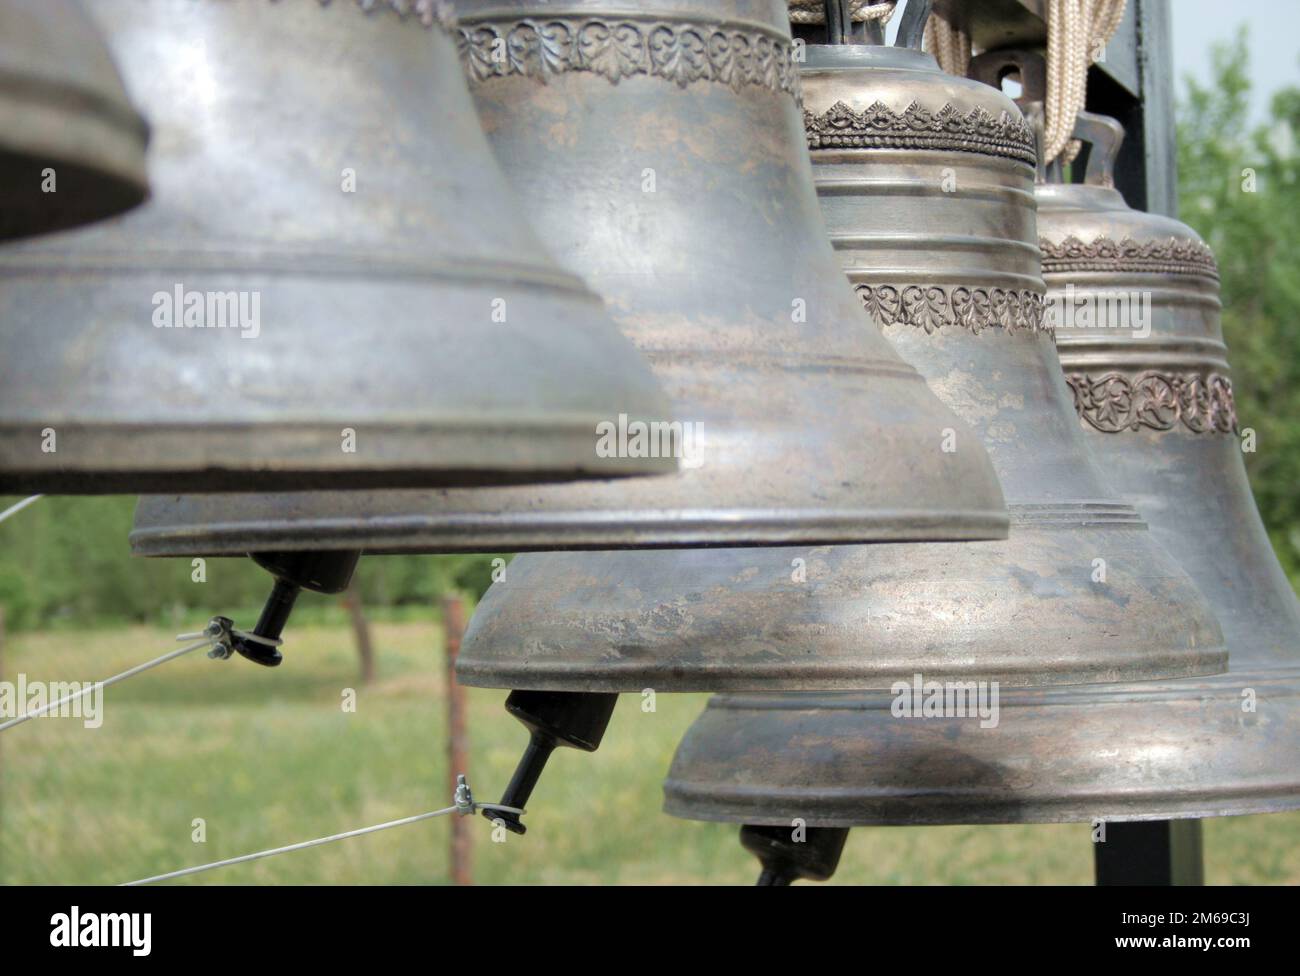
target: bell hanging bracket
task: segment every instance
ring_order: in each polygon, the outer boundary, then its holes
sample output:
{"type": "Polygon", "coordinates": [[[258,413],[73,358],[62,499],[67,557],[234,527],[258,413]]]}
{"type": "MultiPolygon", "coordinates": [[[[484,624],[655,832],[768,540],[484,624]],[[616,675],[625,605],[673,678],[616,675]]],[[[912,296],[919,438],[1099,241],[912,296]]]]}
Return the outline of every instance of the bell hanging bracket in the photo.
{"type": "MultiPolygon", "coordinates": [[[[529,729],[530,740],[502,797],[500,806],[524,809],[551,754],[557,746],[566,746],[588,752],[597,751],[619,697],[613,693],[595,693],[515,690],[507,698],[505,709],[529,729]]],[[[483,814],[493,821],[500,819],[507,830],[524,835],[526,828],[518,814],[505,810],[487,808],[483,814]]]]}
{"type": "Polygon", "coordinates": [[[207,655],[214,659],[228,659],[236,652],[249,660],[266,667],[275,667],[282,663],[281,636],[300,592],[305,589],[323,593],[339,593],[349,585],[360,555],[358,550],[252,554],[252,559],[275,576],[275,581],[253,631],[239,630],[228,616],[214,616],[203,631],[178,636],[178,640],[209,639],[213,644],[207,655]]]}

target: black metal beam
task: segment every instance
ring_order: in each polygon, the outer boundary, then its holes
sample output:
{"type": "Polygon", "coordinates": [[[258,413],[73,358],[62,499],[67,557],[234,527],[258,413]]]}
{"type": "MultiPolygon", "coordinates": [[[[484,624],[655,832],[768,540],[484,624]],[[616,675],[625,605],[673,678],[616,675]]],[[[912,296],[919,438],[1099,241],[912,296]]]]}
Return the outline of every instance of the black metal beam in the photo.
{"type": "Polygon", "coordinates": [[[1105,824],[1105,840],[1094,843],[1095,883],[1099,886],[1145,885],[1150,886],[1191,886],[1204,884],[1202,832],[1200,820],[1118,822],[1105,824]]]}
{"type": "MultiPolygon", "coordinates": [[[[1118,30],[1105,49],[1103,59],[1090,68],[1086,109],[1113,117],[1125,127],[1126,136],[1115,171],[1116,185],[1132,208],[1176,217],[1177,205],[1170,0],[1130,0],[1118,30]]],[[[1043,50],[1046,42],[1045,0],[935,0],[935,9],[969,32],[976,50],[1015,48],[1043,50]]]]}

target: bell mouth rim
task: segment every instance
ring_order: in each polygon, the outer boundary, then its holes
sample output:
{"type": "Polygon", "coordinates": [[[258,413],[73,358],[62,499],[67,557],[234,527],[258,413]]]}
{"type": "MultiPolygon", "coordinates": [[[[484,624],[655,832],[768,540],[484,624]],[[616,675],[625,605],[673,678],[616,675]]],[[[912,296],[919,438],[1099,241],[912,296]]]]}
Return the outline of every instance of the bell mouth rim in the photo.
{"type": "Polygon", "coordinates": [[[438,424],[420,417],[407,424],[388,422],[370,425],[350,419],[185,425],[130,421],[98,424],[74,419],[0,422],[0,492],[13,493],[111,494],[272,493],[300,490],[305,478],[320,486],[322,478],[338,489],[429,489],[528,485],[574,481],[671,476],[680,466],[675,457],[600,457],[594,449],[594,426],[604,415],[556,415],[549,418],[503,416],[466,423],[466,418],[450,417],[438,424]],[[81,458],[64,449],[32,459],[31,445],[40,443],[39,430],[56,428],[63,443],[91,442],[81,458]],[[359,430],[362,437],[384,445],[386,456],[373,458],[340,450],[340,429],[350,426],[359,430]],[[280,447],[254,459],[247,449],[261,438],[280,447]],[[153,457],[152,463],[108,463],[107,458],[153,457]]]}
{"type": "MultiPolygon", "coordinates": [[[[1130,821],[1255,814],[1300,809],[1300,773],[1294,763],[1294,751],[1270,757],[1260,773],[1208,784],[1193,781],[1199,762],[1226,749],[1229,756],[1243,757],[1268,741],[1267,729],[1238,728],[1228,743],[1218,735],[1194,752],[1178,771],[1159,773],[1153,782],[1132,785],[1110,778],[1110,768],[1086,767],[1084,785],[1068,788],[1062,776],[1051,773],[1049,759],[1021,766],[1025,754],[1015,748],[1025,737],[1008,732],[1006,745],[987,754],[1017,770],[1027,786],[1001,783],[966,786],[946,775],[909,785],[868,781],[838,789],[817,784],[792,788],[775,782],[723,783],[707,767],[686,777],[680,774],[699,767],[698,759],[679,755],[664,782],[664,813],[684,819],[761,824],[789,823],[789,814],[802,817],[809,826],[835,827],[1080,822],[1095,820],[1130,821]]],[[[1275,725],[1300,727],[1300,662],[1277,668],[1254,668],[1213,678],[1236,686],[1213,705],[1216,716],[1239,712],[1241,685],[1263,688],[1268,681],[1286,686],[1275,725]]],[[[1173,721],[1166,730],[1192,732],[1205,724],[1198,718],[1173,721]]],[[[708,711],[741,699],[729,694],[711,699],[708,711]]],[[[1193,708],[1205,698],[1183,695],[1179,701],[1193,708]]],[[[982,734],[997,735],[1009,727],[1006,713],[999,727],[982,734]]],[[[1153,702],[1113,703],[1136,709],[1148,708],[1153,702]]],[[[758,768],[748,759],[741,764],[740,776],[758,768]]],[[[700,740],[716,735],[716,725],[700,732],[700,740]]],[[[951,749],[934,749],[933,756],[953,757],[951,749]]],[[[925,751],[935,739],[913,739],[925,751]]],[[[1005,709],[1010,695],[1004,691],[998,704],[1005,709]]],[[[1061,724],[1073,721],[1071,714],[1061,714],[1061,724]]],[[[933,722],[968,722],[972,719],[946,719],[933,722]]],[[[715,715],[714,722],[731,721],[715,715]]]]}
{"type": "MultiPolygon", "coordinates": [[[[1001,707],[1024,708],[1133,704],[1170,703],[1226,699],[1238,702],[1243,686],[1281,692],[1282,698],[1300,698],[1300,663],[1269,668],[1257,667],[1235,671],[1229,670],[1177,678],[1161,678],[1138,681],[1096,682],[1089,684],[1024,686],[1005,689],[1000,695],[1001,707]]],[[[812,710],[824,712],[870,712],[888,710],[893,695],[886,691],[862,691],[770,696],[750,692],[721,694],[710,703],[709,708],[731,711],[779,712],[812,710]]]]}
{"type": "Polygon", "coordinates": [[[0,153],[6,175],[29,168],[38,178],[45,167],[57,171],[60,191],[50,194],[40,191],[40,179],[31,180],[34,203],[63,202],[71,196],[71,205],[52,213],[41,206],[8,206],[0,219],[0,240],[12,240],[85,226],[132,210],[150,198],[146,154],[150,133],[149,124],[128,101],[53,78],[36,78],[0,71],[0,153]],[[23,120],[23,125],[10,125],[16,119],[23,120]]]}
{"type": "Polygon", "coordinates": [[[284,522],[269,518],[227,523],[204,523],[200,529],[162,525],[133,528],[129,538],[132,554],[145,557],[242,556],[251,550],[290,551],[363,548],[368,554],[637,550],[667,550],[679,548],[746,548],[1000,541],[1009,535],[1009,519],[1005,509],[917,511],[881,510],[707,509],[699,506],[682,510],[574,510],[533,513],[467,513],[439,518],[419,513],[406,516],[374,516],[366,519],[310,518],[295,521],[288,533],[284,522]],[[792,531],[791,524],[802,526],[804,531],[792,531]]]}
{"type": "MultiPolygon", "coordinates": [[[[479,664],[467,658],[457,663],[456,680],[467,687],[561,692],[634,693],[650,686],[667,693],[711,693],[726,696],[729,701],[770,694],[804,699],[801,705],[779,709],[783,711],[828,710],[818,704],[819,696],[842,694],[880,697],[879,707],[862,711],[887,711],[893,698],[887,686],[903,681],[903,671],[870,674],[867,667],[842,666],[834,670],[848,672],[863,671],[862,676],[820,677],[816,669],[791,674],[787,662],[778,662],[770,669],[780,673],[759,689],[760,671],[753,663],[738,666],[731,672],[716,672],[706,664],[685,672],[677,663],[668,663],[669,675],[639,660],[615,671],[609,662],[593,660],[590,667],[576,672],[562,667],[542,669],[532,664],[503,665],[500,656],[479,664]],[[868,685],[870,690],[853,692],[868,685]]],[[[1071,670],[1051,672],[1028,666],[1020,677],[996,671],[945,672],[932,669],[930,680],[967,683],[988,682],[1000,685],[1003,707],[1019,707],[1021,701],[1009,702],[1009,694],[1050,694],[1056,691],[1106,686],[1106,678],[1086,671],[1087,662],[1078,662],[1071,670]],[[1039,683],[1023,684],[1031,677],[1039,683]],[[1081,684],[1091,676],[1092,685],[1081,684]]],[[[1188,661],[1176,675],[1144,678],[1153,684],[1174,681],[1194,682],[1223,673],[1228,653],[1221,647],[1188,661]]],[[[1051,702],[1058,705],[1097,704],[1096,699],[1051,702]]],[[[1125,684],[1143,682],[1144,674],[1137,673],[1122,679],[1125,684]]],[[[719,702],[716,707],[732,711],[741,708],[719,702]]],[[[1300,685],[1295,685],[1295,693],[1300,696],[1300,685]]]]}
{"type": "Polygon", "coordinates": [[[41,104],[45,108],[61,114],[71,111],[89,110],[116,129],[136,140],[142,152],[151,137],[151,125],[130,100],[120,78],[116,79],[116,91],[97,90],[81,83],[52,76],[0,70],[0,103],[12,100],[29,99],[41,104]]]}
{"type": "Polygon", "coordinates": [[[741,788],[721,786],[714,783],[686,786],[669,776],[663,783],[663,812],[678,819],[764,826],[789,825],[792,816],[798,815],[809,827],[846,828],[881,826],[938,826],[1049,823],[1128,822],[1174,819],[1198,819],[1284,812],[1300,809],[1300,779],[1276,778],[1264,786],[1249,784],[1191,789],[1179,784],[1136,792],[1099,787],[1055,798],[1037,794],[1021,798],[1010,787],[967,794],[936,790],[908,792],[903,790],[877,791],[846,789],[841,794],[814,802],[820,813],[810,812],[806,791],[763,787],[741,788]],[[867,806],[890,808],[876,816],[834,811],[867,806]],[[741,806],[781,808],[787,813],[743,811],[741,806]]]}

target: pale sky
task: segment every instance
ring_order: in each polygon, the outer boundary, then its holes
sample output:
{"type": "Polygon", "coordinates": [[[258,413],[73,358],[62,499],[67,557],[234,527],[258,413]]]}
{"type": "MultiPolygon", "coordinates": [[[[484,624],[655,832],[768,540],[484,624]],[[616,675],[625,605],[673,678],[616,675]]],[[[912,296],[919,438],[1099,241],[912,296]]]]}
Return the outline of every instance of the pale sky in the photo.
{"type": "Polygon", "coordinates": [[[1214,41],[1231,37],[1242,22],[1248,26],[1249,67],[1252,84],[1251,118],[1255,123],[1266,116],[1269,98],[1273,92],[1288,85],[1300,85],[1300,0],[1170,0],[1173,23],[1173,46],[1175,89],[1181,99],[1184,89],[1184,77],[1190,74],[1200,82],[1209,82],[1209,52],[1214,41]]]}

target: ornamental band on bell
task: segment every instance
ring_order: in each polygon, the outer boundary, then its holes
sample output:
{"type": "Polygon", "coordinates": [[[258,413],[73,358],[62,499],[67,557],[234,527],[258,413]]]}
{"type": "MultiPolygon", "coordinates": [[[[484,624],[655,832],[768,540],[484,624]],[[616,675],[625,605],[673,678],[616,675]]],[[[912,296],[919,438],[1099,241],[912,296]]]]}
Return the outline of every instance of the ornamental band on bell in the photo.
{"type": "Polygon", "coordinates": [[[927,335],[944,326],[958,326],[977,334],[987,327],[1002,326],[1009,334],[1021,330],[1054,332],[1045,314],[1044,295],[1032,290],[932,285],[912,285],[902,286],[857,284],[855,290],[867,311],[880,326],[907,325],[923,328],[927,335]]]}
{"type": "Polygon", "coordinates": [[[573,70],[596,73],[615,83],[635,75],[663,78],[683,87],[698,81],[711,81],[739,89],[753,85],[798,96],[798,73],[792,61],[789,40],[776,31],[756,25],[710,24],[654,18],[641,19],[631,15],[614,19],[586,17],[529,18],[499,24],[462,18],[458,33],[458,47],[470,81],[479,82],[495,77],[518,75],[545,81],[573,70]]]}
{"type": "Polygon", "coordinates": [[[949,103],[934,112],[913,101],[903,112],[896,112],[878,101],[859,113],[840,100],[820,115],[805,111],[804,125],[810,150],[841,148],[898,148],[924,150],[970,152],[1016,159],[1031,166],[1037,164],[1033,134],[1022,118],[1003,111],[996,117],[978,105],[965,113],[949,103]]]}
{"type": "Polygon", "coordinates": [[[1230,433],[1239,430],[1231,382],[1228,378],[1215,373],[1201,374],[1195,371],[1177,372],[1148,370],[1134,374],[1110,372],[1097,376],[1077,372],[1067,374],[1066,379],[1073,393],[1078,414],[1098,431],[1109,433],[1145,428],[1157,431],[1168,431],[1180,426],[1193,433],[1230,433]]]}

